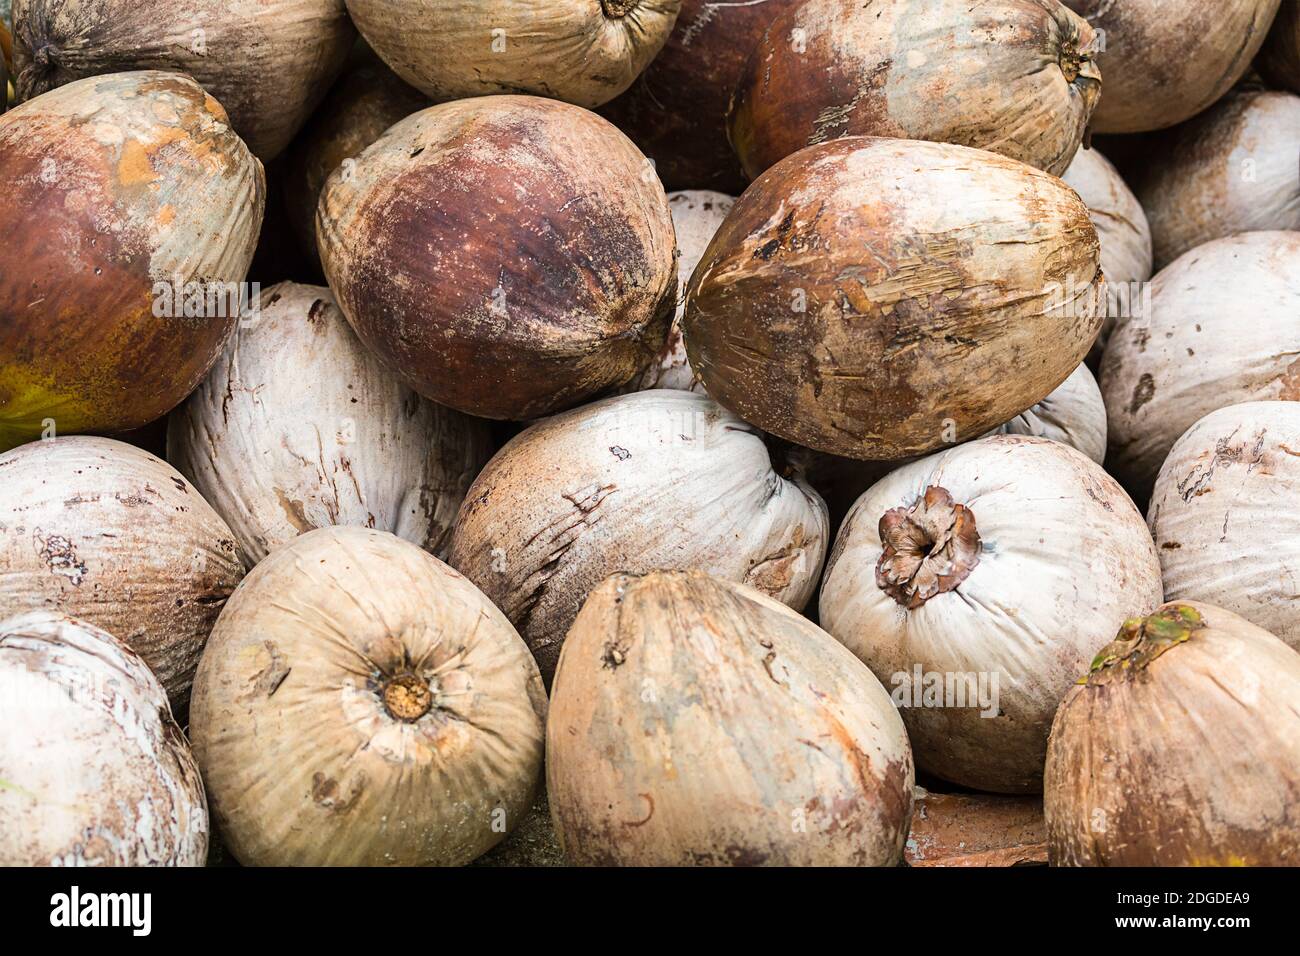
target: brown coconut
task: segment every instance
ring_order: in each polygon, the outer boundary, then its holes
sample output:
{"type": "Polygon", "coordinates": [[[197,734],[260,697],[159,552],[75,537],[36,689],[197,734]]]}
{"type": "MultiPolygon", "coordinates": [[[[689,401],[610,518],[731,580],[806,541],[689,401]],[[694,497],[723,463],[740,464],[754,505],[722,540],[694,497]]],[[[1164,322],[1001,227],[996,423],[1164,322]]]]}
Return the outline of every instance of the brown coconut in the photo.
{"type": "Polygon", "coordinates": [[[52,432],[126,431],[161,417],[190,393],[215,361],[238,317],[238,297],[224,294],[245,277],[261,226],[265,191],[263,168],[229,127],[224,109],[187,76],[158,72],[134,72],[79,80],[21,105],[0,118],[0,181],[6,188],[7,234],[0,248],[0,450],[52,432]],[[213,294],[188,316],[178,313],[194,291],[213,294]]]}
{"type": "Polygon", "coordinates": [[[1206,3],[1181,0],[1064,0],[1065,5],[1085,17],[1099,38],[1098,63],[1106,78],[1105,89],[1092,119],[1092,130],[1102,133],[1130,133],[1162,129],[1184,121],[1210,106],[1244,75],[1262,44],[1279,5],[1279,0],[1222,0],[1206,3]]]}
{"type": "Polygon", "coordinates": [[[229,111],[231,125],[260,159],[269,160],[281,152],[313,110],[341,68],[356,35],[340,0],[15,0],[17,95],[24,100],[83,77],[140,69],[159,69],[189,74],[229,111]]]}
{"type": "Polygon", "coordinates": [[[833,454],[868,459],[896,459],[918,454],[992,430],[1045,397],[1078,366],[1098,333],[1099,243],[1085,206],[1074,191],[1052,176],[998,155],[954,145],[853,136],[805,149],[770,169],[739,199],[692,276],[683,326],[690,362],[709,394],[746,420],[782,438],[833,454]]]}
{"type": "Polygon", "coordinates": [[[318,209],[317,232],[324,270],[340,306],[364,342],[418,392],[443,404],[488,418],[527,419],[565,408],[627,381],[654,359],[666,338],[675,303],[676,273],[674,235],[667,197],[643,155],[607,121],[574,105],[534,97],[494,96],[457,101],[426,109],[399,123],[364,152],[352,169],[335,171],[326,185],[318,209]]]}
{"type": "Polygon", "coordinates": [[[621,128],[656,165],[657,173],[668,190],[710,190],[739,195],[748,180],[727,138],[726,120],[731,94],[739,81],[751,50],[771,21],[781,13],[796,6],[799,0],[763,0],[759,2],[721,3],[716,0],[683,0],[679,16],[664,48],[626,92],[601,108],[600,112],[621,128]]]}
{"type": "Polygon", "coordinates": [[[152,669],[176,707],[184,703],[208,632],[244,572],[231,530],[191,485],[168,464],[139,449],[111,439],[75,436],[27,444],[0,456],[0,619],[37,608],[62,612],[114,634],[137,652],[152,669]]]}
{"type": "Polygon", "coordinates": [[[1053,723],[1047,761],[1044,796],[1050,861],[1059,866],[1285,866],[1300,860],[1300,656],[1268,632],[1219,607],[1174,600],[1149,617],[1126,621],[1115,640],[1100,651],[1085,676],[1065,695],[1053,723]]]}
{"type": "Polygon", "coordinates": [[[988,149],[1059,175],[1078,149],[1101,86],[1101,76],[1092,60],[1093,33],[1086,23],[1053,0],[992,0],[974,5],[966,0],[898,0],[865,4],[857,0],[809,0],[774,19],[752,53],[737,86],[729,120],[730,140],[751,179],[803,147],[841,137],[865,135],[944,142],[988,149]]]}
{"type": "Polygon", "coordinates": [[[347,0],[348,12],[369,44],[404,80],[437,100],[497,94],[526,93],[555,98],[593,108],[622,93],[662,48],[673,27],[682,0],[374,0],[347,0]]]}
{"type": "Polygon", "coordinates": [[[880,684],[853,656],[812,623],[757,591],[696,573],[655,572],[642,577],[615,574],[592,594],[569,632],[557,675],[547,731],[547,784],[555,826],[567,859],[578,865],[690,866],[705,865],[893,865],[900,861],[912,808],[913,766],[903,723],[880,684]]]}
{"type": "Polygon", "coordinates": [[[1300,0],[1282,0],[1276,17],[1256,64],[1262,73],[1271,83],[1300,94],[1300,0]]]}

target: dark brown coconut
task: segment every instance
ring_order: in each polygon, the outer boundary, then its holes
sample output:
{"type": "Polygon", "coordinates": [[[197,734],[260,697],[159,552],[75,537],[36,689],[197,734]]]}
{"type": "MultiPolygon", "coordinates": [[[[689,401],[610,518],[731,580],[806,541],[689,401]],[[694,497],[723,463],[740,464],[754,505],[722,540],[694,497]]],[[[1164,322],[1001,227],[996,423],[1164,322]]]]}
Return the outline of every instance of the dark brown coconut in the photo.
{"type": "Polygon", "coordinates": [[[751,55],[734,93],[729,124],[731,142],[751,178],[803,147],[845,136],[868,135],[947,142],[991,150],[1059,175],[1068,166],[1078,148],[1100,90],[1101,76],[1092,60],[1093,34],[1087,23],[1053,0],[990,0],[976,5],[965,0],[901,0],[865,4],[858,0],[810,0],[774,20],[751,55]]]}
{"type": "Polygon", "coordinates": [[[228,125],[224,109],[187,76],[147,71],[90,78],[69,84],[22,105],[0,118],[0,183],[5,184],[6,236],[0,247],[0,450],[50,432],[129,431],[164,415],[191,392],[215,360],[238,317],[238,302],[223,294],[202,302],[201,315],[175,315],[191,291],[218,293],[244,280],[262,220],[265,186],[262,167],[228,125]]]}
{"type": "Polygon", "coordinates": [[[898,459],[978,436],[1036,404],[1068,377],[1086,354],[1101,322],[1092,297],[1098,286],[1099,242],[1080,197],[1056,178],[997,154],[944,144],[853,136],[807,148],[767,171],[736,203],[692,276],[683,326],[690,362],[710,395],[748,421],[787,440],[833,454],[865,459],[898,459]]]}
{"type": "Polygon", "coordinates": [[[322,97],[344,61],[356,35],[342,0],[261,0],[255,3],[226,0],[15,0],[17,94],[22,101],[82,77],[138,69],[174,70],[192,76],[228,109],[232,125],[254,153],[266,161],[282,151],[322,97]]]}
{"type": "Polygon", "coordinates": [[[1278,13],[1257,62],[1258,68],[1270,82],[1300,94],[1300,0],[1282,0],[1278,13]]]}
{"type": "Polygon", "coordinates": [[[1047,757],[1044,795],[1050,859],[1056,865],[1149,866],[1296,865],[1300,853],[1300,656],[1271,634],[1220,608],[1191,602],[1169,602],[1149,617],[1127,621],[1114,641],[1100,651],[1086,676],[1064,697],[1053,723],[1047,757]]]}
{"type": "Polygon", "coordinates": [[[676,271],[674,234],[668,201],[647,160],[613,125],[584,109],[549,99],[496,95],[456,101],[418,112],[388,131],[347,170],[337,170],[326,184],[318,210],[317,233],[324,270],[340,306],[362,339],[417,391],[440,403],[488,418],[527,419],[565,408],[630,379],[655,358],[666,337],[675,306],[676,271]]]}
{"type": "Polygon", "coordinates": [[[757,3],[719,3],[714,0],[684,0],[675,26],[666,45],[626,93],[602,107],[600,112],[621,128],[655,164],[658,174],[668,190],[706,189],[739,195],[748,181],[727,139],[726,116],[731,94],[740,80],[748,55],[770,22],[779,14],[796,6],[799,0],[769,0],[757,3]]]}

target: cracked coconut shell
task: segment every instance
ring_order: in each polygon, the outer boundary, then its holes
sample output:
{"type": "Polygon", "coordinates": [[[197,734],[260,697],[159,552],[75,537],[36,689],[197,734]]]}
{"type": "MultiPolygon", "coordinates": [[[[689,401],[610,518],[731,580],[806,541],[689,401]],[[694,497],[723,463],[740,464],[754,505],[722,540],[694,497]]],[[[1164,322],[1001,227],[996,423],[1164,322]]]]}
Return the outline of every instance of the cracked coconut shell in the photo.
{"type": "Polygon", "coordinates": [[[698,570],[752,586],[799,610],[814,591],[828,539],[827,512],[821,498],[797,475],[786,477],[775,469],[762,435],[703,395],[674,390],[650,390],[600,401],[532,425],[499,451],[471,486],[454,527],[447,560],[473,581],[516,624],[549,681],[565,634],[591,590],[613,572],[640,573],[658,569],[698,570]]]}
{"type": "Polygon", "coordinates": [[[547,734],[547,783],[553,820],[567,859],[578,865],[686,866],[753,865],[886,866],[900,861],[912,808],[913,767],[906,732],[887,694],[873,675],[820,628],[760,592],[699,573],[653,572],[645,576],[615,574],[594,590],[568,634],[557,672],[547,734]]]}
{"type": "Polygon", "coordinates": [[[1050,861],[1058,866],[1285,866],[1300,859],[1300,656],[1270,633],[1223,609],[1195,602],[1173,600],[1148,617],[1127,621],[1062,701],[1051,730],[1044,792],[1050,861]]]}
{"type": "Polygon", "coordinates": [[[176,708],[184,704],[205,641],[222,607],[244,573],[232,531],[200,495],[173,467],[144,451],[112,439],[74,436],[30,443],[0,455],[0,618],[39,608],[62,612],[114,634],[142,657],[156,675],[176,708]]]}
{"type": "Polygon", "coordinates": [[[683,326],[690,363],[710,395],[746,420],[782,438],[832,454],[868,459],[896,459],[921,454],[997,427],[1050,394],[1084,360],[1101,324],[1098,238],[1082,200],[1057,178],[992,153],[954,145],[854,136],[805,149],[769,170],[738,200],[691,277],[683,326]]]}
{"type": "Polygon", "coordinates": [[[111,634],[61,614],[39,611],[0,621],[0,725],[7,731],[0,735],[0,866],[203,866],[206,858],[209,834],[204,789],[188,743],[172,717],[166,694],[143,660],[111,634]]]}
{"type": "Polygon", "coordinates": [[[17,92],[23,101],[83,77],[140,69],[156,69],[188,74],[225,106],[234,129],[258,158],[269,161],[282,151],[315,108],[341,68],[356,36],[341,0],[15,0],[17,92]]]}
{"type": "Polygon", "coordinates": [[[1157,274],[1152,281],[1149,310],[1120,319],[1103,355],[1100,383],[1108,414],[1109,470],[1140,500],[1146,497],[1166,456],[1178,437],[1204,414],[1227,405],[1260,400],[1300,400],[1300,238],[1300,231],[1253,232],[1216,240],[1191,250],[1157,274]]]}
{"type": "Polygon", "coordinates": [[[334,525],[355,525],[389,531],[435,554],[441,550],[466,490],[491,453],[486,423],[427,401],[397,381],[381,362],[361,345],[325,288],[284,282],[262,293],[257,320],[239,326],[227,349],[198,390],[170,416],[167,455],[230,525],[247,566],[252,567],[274,548],[309,530],[334,525]]]}
{"type": "Polygon", "coordinates": [[[222,837],[243,865],[358,866],[461,865],[485,853],[521,822],[531,807],[542,766],[546,697],[536,666],[511,624],[470,582],[428,553],[388,533],[349,526],[312,531],[275,551],[251,571],[219,619],[196,678],[189,728],[222,837]]]}
{"type": "Polygon", "coordinates": [[[731,102],[729,137],[750,179],[804,147],[847,136],[876,136],[952,143],[990,150],[1058,175],[1066,169],[1079,146],[1101,88],[1101,75],[1092,60],[1095,37],[1086,23],[1054,0],[887,0],[867,4],[857,0],[808,0],[774,19],[752,53],[731,102]]]}
{"type": "Polygon", "coordinates": [[[1195,423],[1175,444],[1157,477],[1148,519],[1160,556],[1166,597],[1171,600],[1201,599],[1238,614],[1272,633],[1296,650],[1300,650],[1300,514],[1300,402],[1248,402],[1216,410],[1195,423]]]}
{"type": "Polygon", "coordinates": [[[435,99],[445,100],[494,94],[525,93],[555,98],[590,108],[604,103],[626,90],[665,44],[681,6],[680,0],[347,0],[348,12],[368,43],[403,80],[435,99]]]}
{"type": "Polygon", "coordinates": [[[1211,3],[1168,0],[1063,0],[1064,4],[1085,18],[1099,37],[1104,35],[1104,47],[1095,57],[1106,79],[1103,94],[1092,117],[1092,131],[1099,133],[1132,133],[1162,129],[1175,125],[1201,112],[1222,97],[1246,72],[1260,48],[1279,5],[1279,0],[1221,0],[1211,3]]]}
{"type": "Polygon", "coordinates": [[[338,303],[364,342],[421,395],[468,413],[496,419],[529,419],[568,407],[628,381],[655,359],[667,335],[675,304],[675,244],[669,203],[652,169],[628,139],[607,121],[576,106],[535,97],[493,96],[444,103],[415,114],[392,128],[361,155],[353,168],[332,174],[319,201],[317,233],[324,270],[338,303]]]}
{"type": "Polygon", "coordinates": [[[1162,599],[1159,561],[1144,522],[1125,492],[1095,463],[1073,448],[1044,439],[1005,435],[975,441],[896,469],[868,490],[845,519],[829,556],[820,599],[821,624],[865,662],[900,704],[919,769],[973,789],[1026,794],[1040,790],[1049,729],[1058,701],[1095,653],[1129,615],[1152,611],[1162,599]]]}
{"type": "Polygon", "coordinates": [[[266,186],[261,166],[229,127],[224,109],[188,77],[160,72],[135,72],[80,80],[38,97],[0,117],[0,181],[6,188],[7,233],[0,247],[0,451],[50,433],[133,430],[164,415],[194,389],[219,354],[238,317],[238,305],[203,316],[185,316],[174,306],[194,288],[206,291],[242,282],[252,258],[262,218],[266,186]]]}

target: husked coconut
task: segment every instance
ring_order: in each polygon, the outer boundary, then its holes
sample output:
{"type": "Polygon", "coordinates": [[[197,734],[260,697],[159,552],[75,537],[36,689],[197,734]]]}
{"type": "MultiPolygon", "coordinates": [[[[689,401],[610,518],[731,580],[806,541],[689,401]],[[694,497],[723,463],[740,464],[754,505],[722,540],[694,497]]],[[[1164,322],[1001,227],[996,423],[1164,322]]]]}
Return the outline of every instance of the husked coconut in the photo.
{"type": "Polygon", "coordinates": [[[393,125],[430,104],[428,98],[402,81],[383,62],[373,59],[347,71],[337,82],[287,151],[284,169],[284,187],[285,205],[294,233],[311,259],[318,258],[315,224],[316,211],[320,195],[329,176],[346,163],[354,163],[361,153],[393,125]]]}
{"type": "Polygon", "coordinates": [[[229,285],[242,282],[253,255],[262,219],[266,181],[260,164],[231,130],[222,107],[187,76],[150,71],[117,74],[74,82],[19,106],[0,118],[0,183],[5,183],[6,239],[0,246],[0,451],[52,432],[129,431],[164,415],[192,391],[220,353],[240,308],[208,308],[209,295],[227,306],[229,285]],[[203,301],[186,315],[185,302],[203,301]]]}
{"type": "Polygon", "coordinates": [[[232,532],[200,495],[174,468],[144,451],[111,439],[74,436],[30,443],[0,455],[0,619],[38,608],[61,612],[113,633],[142,657],[156,675],[176,707],[184,703],[206,638],[222,607],[244,573],[232,532]]]}
{"type": "Polygon", "coordinates": [[[229,523],[248,567],[258,563],[268,551],[309,530],[334,525],[355,525],[389,531],[437,554],[469,485],[491,453],[486,423],[429,402],[400,383],[357,339],[325,288],[285,283],[263,292],[256,320],[240,326],[221,359],[191,398],[170,416],[167,456],[229,523]]]}
{"type": "Polygon", "coordinates": [[[730,105],[729,138],[751,179],[801,148],[846,136],[876,136],[952,143],[989,150],[1058,175],[1067,168],[1081,142],[1101,88],[1101,76],[1093,60],[1094,35],[1088,24],[1054,0],[988,0],[974,5],[966,0],[886,0],[870,3],[853,0],[807,0],[776,17],[751,53],[730,105]]]}
{"type": "Polygon", "coordinates": [[[654,572],[643,577],[615,574],[591,594],[569,633],[560,661],[547,731],[547,782],[553,818],[567,859],[578,865],[691,866],[817,865],[882,866],[900,862],[912,808],[913,767],[906,732],[888,696],[873,675],[820,628],[759,592],[700,573],[654,572]]]}
{"type": "Polygon", "coordinates": [[[1199,420],[1175,443],[1158,476],[1149,512],[1149,523],[1159,551],[1166,597],[1172,600],[1202,599],[1247,618],[1300,651],[1300,603],[1296,596],[1300,573],[1300,456],[1300,401],[1243,403],[1219,409],[1199,420]]]}
{"type": "Polygon", "coordinates": [[[669,334],[656,359],[623,390],[628,391],[662,388],[703,391],[690,366],[680,324],[685,305],[685,294],[690,278],[714,235],[734,205],[735,197],[709,191],[682,191],[668,195],[678,249],[678,298],[677,311],[669,334]]]}
{"type": "Polygon", "coordinates": [[[919,768],[949,781],[980,790],[1023,794],[1040,790],[1049,729],[1059,699],[1128,615],[1151,612],[1162,600],[1160,564],[1143,519],[1120,486],[1082,452],[1045,439],[1004,435],[975,441],[896,469],[863,494],[844,522],[829,557],[820,599],[820,623],[871,668],[900,706],[919,768]]]}
{"type": "Polygon", "coordinates": [[[24,101],[76,79],[139,69],[176,71],[191,76],[226,107],[233,127],[258,157],[267,161],[281,152],[313,110],[341,68],[356,35],[340,0],[15,0],[17,93],[24,101]]]}
{"type": "Polygon", "coordinates": [[[1300,236],[1300,231],[1252,232],[1213,241],[1189,251],[1156,275],[1152,283],[1149,309],[1118,324],[1103,356],[1100,383],[1108,414],[1109,468],[1139,499],[1145,497],[1175,440],[1201,416],[1227,405],[1260,400],[1300,400],[1300,236]]]}
{"type": "Polygon", "coordinates": [[[869,459],[901,459],[982,434],[1037,403],[1063,382],[1087,354],[1100,326],[1099,242],[1085,206],[1076,193],[1055,177],[994,154],[953,145],[855,136],[807,148],[769,170],[740,197],[696,268],[689,287],[683,327],[691,365],[710,395],[749,422],[782,438],[832,454],[869,459]]]}
{"type": "Polygon", "coordinates": [[[1086,365],[1080,364],[1061,385],[1041,401],[1013,418],[995,431],[1001,434],[1014,434],[1045,438],[1071,446],[1098,464],[1103,464],[1107,447],[1107,427],[1106,410],[1099,387],[1086,365]]]}
{"type": "Polygon", "coordinates": [[[665,46],[627,91],[601,108],[601,112],[627,134],[656,165],[656,172],[669,190],[706,189],[739,195],[749,181],[727,139],[726,120],[730,98],[741,76],[749,54],[768,25],[780,13],[794,7],[801,0],[759,0],[755,2],[719,2],[715,0],[682,0],[680,13],[665,46]]]}
{"type": "Polygon", "coordinates": [[[500,842],[528,813],[542,768],[546,697],[534,662],[507,619],[468,581],[428,553],[386,532],[350,527],[314,530],[272,553],[247,576],[218,622],[196,678],[190,725],[196,755],[223,839],[243,865],[354,866],[461,865],[500,842]]]}
{"type": "Polygon", "coordinates": [[[405,81],[440,100],[508,93],[529,93],[560,99],[586,107],[596,107],[623,92],[662,48],[672,30],[682,0],[374,0],[347,0],[348,12],[369,44],[405,81]]]}
{"type": "Polygon", "coordinates": [[[1257,61],[1257,66],[1270,82],[1293,92],[1300,93],[1300,0],[1282,0],[1275,20],[1257,61]]]}
{"type": "Polygon", "coordinates": [[[487,418],[528,419],[568,407],[628,381],[655,359],[667,335],[675,304],[675,243],[668,200],[643,155],[610,123],[579,107],[535,97],[495,96],[456,101],[426,109],[397,124],[362,154],[352,169],[335,171],[324,189],[318,211],[317,234],[325,274],[340,306],[363,342],[417,391],[440,403],[487,418]]]}
{"type": "Polygon", "coordinates": [[[1242,232],[1300,229],[1300,95],[1246,88],[1226,97],[1203,114],[1165,136],[1156,147],[1136,191],[1151,224],[1156,268],[1163,268],[1183,253],[1212,240],[1242,232]]]}
{"type": "Polygon", "coordinates": [[[1279,5],[1279,0],[1220,0],[1211,4],[1180,0],[1062,0],[1066,6],[1083,16],[1105,42],[1096,59],[1106,78],[1105,90],[1092,119],[1092,129],[1100,133],[1131,133],[1162,129],[1186,120],[1213,104],[1243,76],[1260,48],[1279,5]]]}
{"type": "Polygon", "coordinates": [[[590,591],[612,573],[659,570],[698,570],[753,586],[797,610],[803,607],[815,587],[827,543],[827,515],[824,503],[797,473],[787,477],[775,470],[762,435],[703,395],[674,390],[651,390],[603,400],[532,425],[499,451],[471,486],[455,523],[447,561],[475,582],[518,628],[550,680],[564,636],[590,591]]]}
{"type": "Polygon", "coordinates": [[[1126,621],[1115,640],[1100,651],[1084,677],[1065,695],[1053,724],[1047,759],[1044,796],[1050,861],[1059,866],[1285,866],[1300,861],[1300,710],[1300,657],[1273,635],[1221,608],[1187,601],[1171,601],[1149,617],[1126,621]]]}
{"type": "Polygon", "coordinates": [[[208,848],[208,815],[202,783],[187,741],[173,719],[165,691],[141,659],[110,633],[63,615],[37,610],[0,622],[0,725],[7,731],[0,735],[0,866],[203,866],[208,848]]]}

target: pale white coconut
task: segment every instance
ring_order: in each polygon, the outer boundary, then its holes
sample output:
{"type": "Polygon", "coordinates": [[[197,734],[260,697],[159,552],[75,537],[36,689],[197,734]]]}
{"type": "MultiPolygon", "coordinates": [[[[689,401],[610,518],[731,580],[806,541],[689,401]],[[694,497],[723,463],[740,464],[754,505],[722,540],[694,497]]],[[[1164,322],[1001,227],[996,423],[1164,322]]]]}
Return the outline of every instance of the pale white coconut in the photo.
{"type": "Polygon", "coordinates": [[[996,434],[1014,434],[1045,438],[1066,444],[1080,451],[1099,464],[1104,461],[1107,444],[1106,410],[1099,387],[1093,375],[1086,365],[1080,364],[1063,383],[1041,401],[1012,419],[996,430],[996,434]]]}
{"type": "Polygon", "coordinates": [[[58,613],[37,610],[0,622],[0,775],[0,866],[203,866],[208,850],[208,817],[203,785],[186,739],[173,719],[165,691],[142,659],[108,632],[58,613]]]}
{"type": "Polygon", "coordinates": [[[1160,565],[1145,524],[1128,496],[1097,464],[1067,445],[1037,438],[1003,434],[975,441],[898,468],[867,491],[844,520],[829,558],[820,601],[820,623],[869,666],[899,703],[919,767],[958,784],[1002,793],[1039,791],[1050,725],[1058,701],[1127,617],[1152,611],[1161,601],[1160,565]]]}
{"type": "Polygon", "coordinates": [[[1158,476],[1149,511],[1149,522],[1160,557],[1166,597],[1170,600],[1201,599],[1238,614],[1300,650],[1300,458],[1300,402],[1247,402],[1218,409],[1198,421],[1175,443],[1158,476]]]}
{"type": "Polygon", "coordinates": [[[424,399],[404,384],[360,343],[326,288],[286,282],[263,292],[255,320],[244,322],[200,388],[169,418],[168,456],[231,526],[247,565],[256,564],[273,548],[308,530],[334,525],[355,525],[389,531],[437,554],[467,489],[491,451],[486,423],[424,399]]]}

